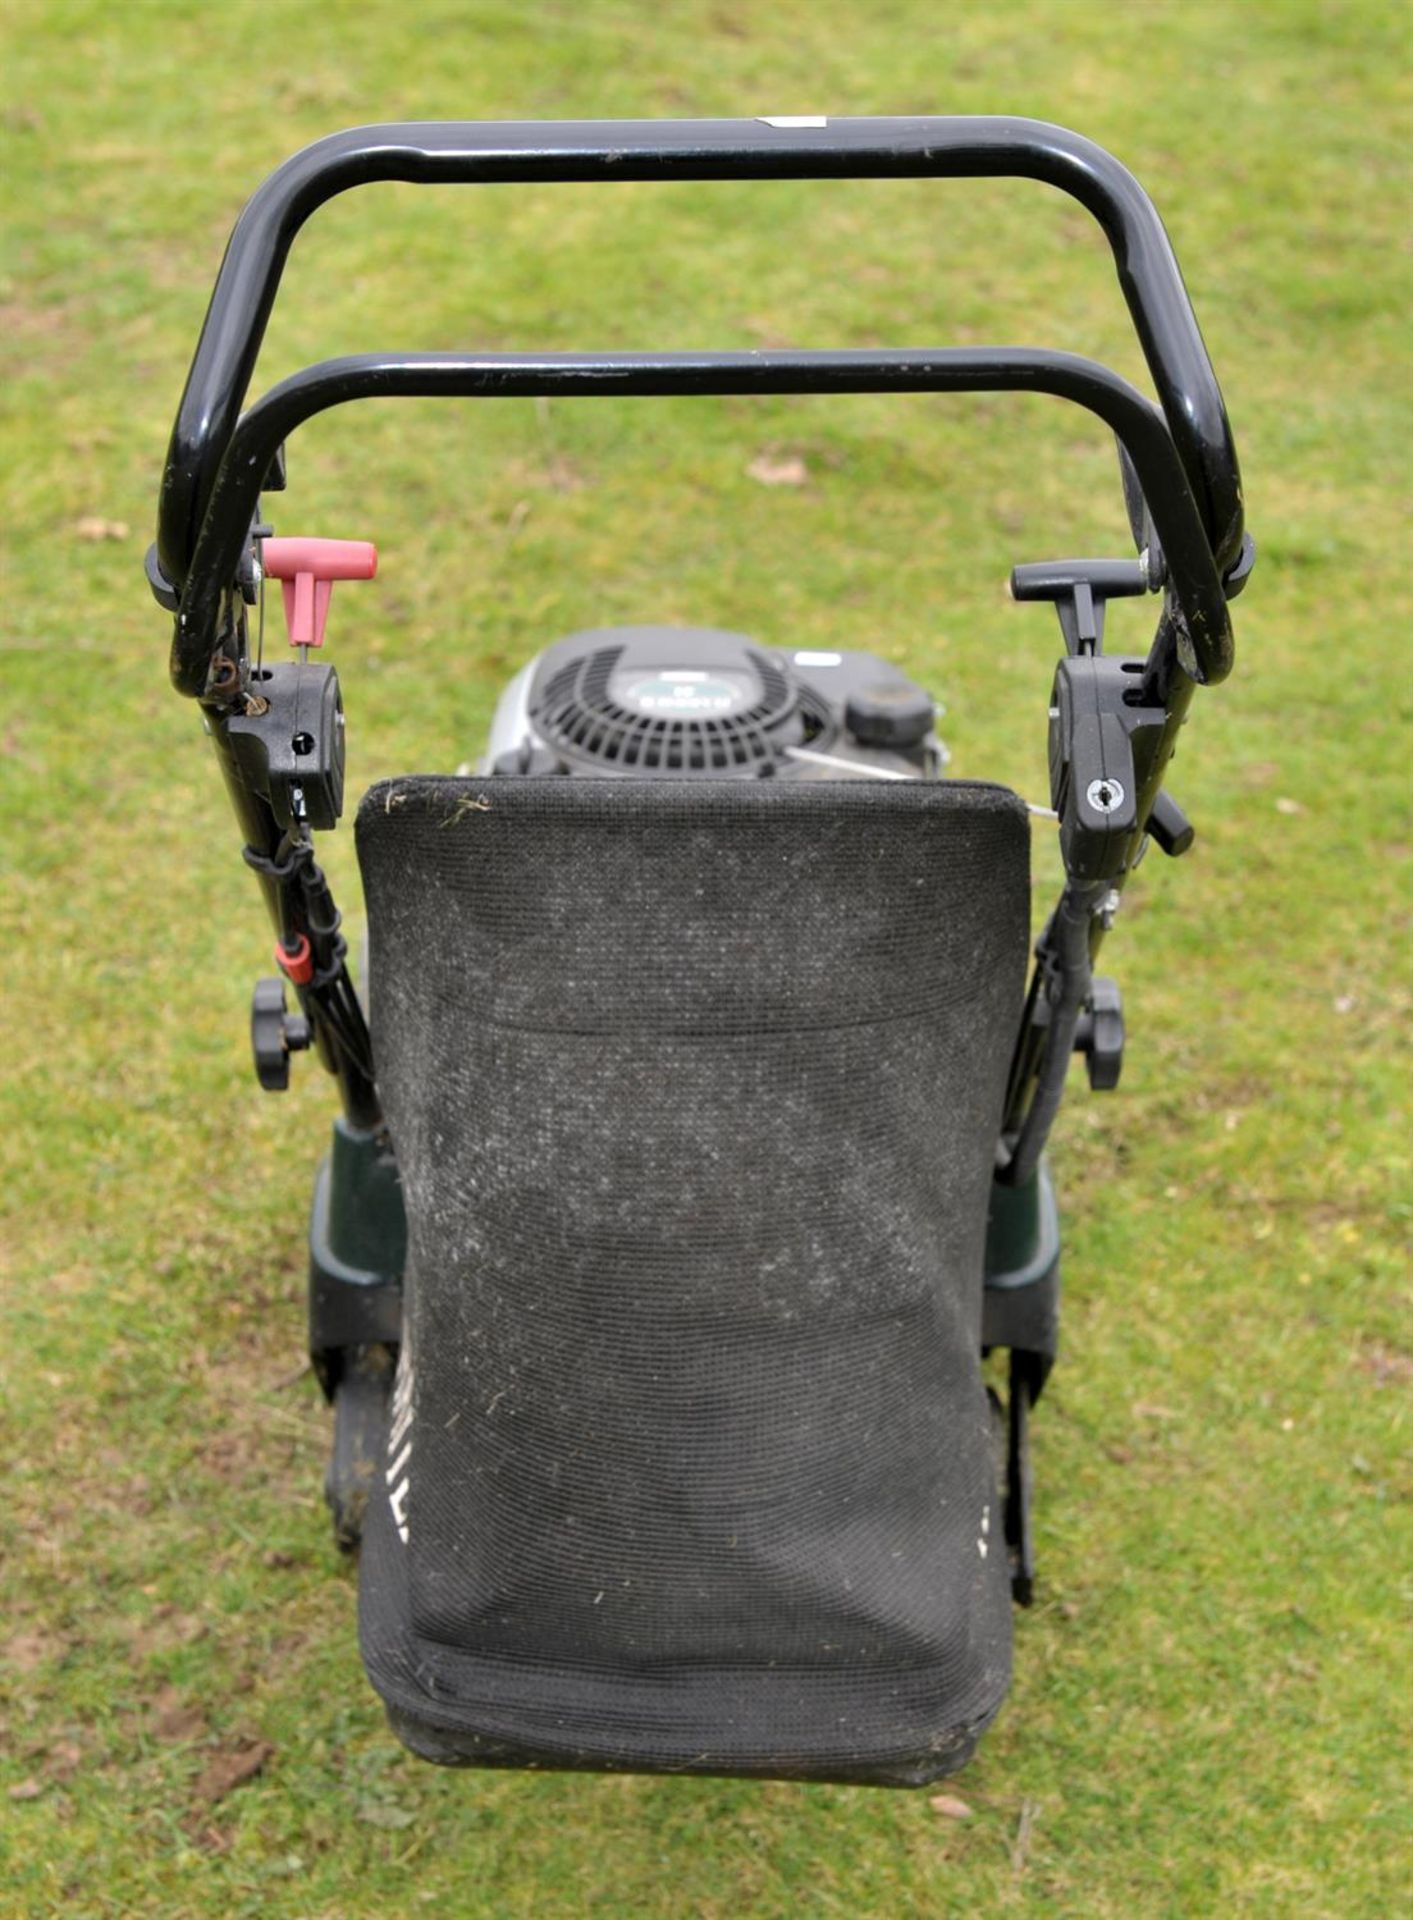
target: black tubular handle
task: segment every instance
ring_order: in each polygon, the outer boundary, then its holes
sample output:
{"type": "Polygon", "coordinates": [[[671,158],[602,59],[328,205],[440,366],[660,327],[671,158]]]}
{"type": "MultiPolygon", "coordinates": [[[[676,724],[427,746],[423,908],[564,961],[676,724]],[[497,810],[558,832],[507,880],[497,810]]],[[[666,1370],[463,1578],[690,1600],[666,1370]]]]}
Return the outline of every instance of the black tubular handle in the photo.
{"type": "Polygon", "coordinates": [[[544,123],[415,123],[362,127],[333,135],[294,154],[257,190],[237,221],[216,283],[171,438],[163,480],[158,536],[160,570],[178,591],[185,587],[205,511],[247,390],[291,243],[303,223],[329,198],[358,184],[384,180],[425,183],[768,178],[1027,177],[1069,193],[1094,215],[1110,242],[1121,284],[1218,573],[1225,575],[1238,561],[1244,535],[1240,475],[1226,410],[1171,247],[1156,210],[1133,176],[1105,150],[1059,126],[1013,117],[810,118],[783,120],[544,123]]]}
{"type": "MultiPolygon", "coordinates": [[[[941,351],[879,350],[720,353],[352,356],[310,366],[276,386],[246,413],[235,428],[215,481],[178,613],[172,673],[180,690],[199,697],[205,690],[225,595],[243,551],[262,480],[281,442],[309,417],[340,403],[377,396],[539,396],[961,391],[1026,391],[1051,393],[1085,407],[1105,421],[1128,450],[1149,500],[1186,632],[1163,622],[1154,649],[1176,646],[1179,663],[1192,679],[1212,683],[1230,671],[1233,646],[1226,599],[1195,499],[1162,416],[1149,400],[1107,368],[1075,356],[1024,348],[978,348],[941,351]]],[[[1153,659],[1151,670],[1165,678],[1168,661],[1153,659]]]]}

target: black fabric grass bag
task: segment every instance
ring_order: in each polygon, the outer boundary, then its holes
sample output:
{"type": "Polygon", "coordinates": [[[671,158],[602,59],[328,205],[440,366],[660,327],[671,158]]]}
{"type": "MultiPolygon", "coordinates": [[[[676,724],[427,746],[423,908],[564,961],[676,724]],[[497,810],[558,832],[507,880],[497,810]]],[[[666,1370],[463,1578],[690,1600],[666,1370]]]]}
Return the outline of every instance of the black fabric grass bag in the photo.
{"type": "Polygon", "coordinates": [[[359,1577],[362,1654],[396,1731],[420,1755],[450,1763],[741,1774],[916,1786],[961,1766],[1002,1701],[1010,1677],[1010,1593],[979,1344],[986,1203],[1028,948],[1028,819],[1016,795],[971,783],[412,779],[375,786],[356,824],[369,918],[378,1083],[402,1174],[409,1229],[404,1341],[359,1577]]]}

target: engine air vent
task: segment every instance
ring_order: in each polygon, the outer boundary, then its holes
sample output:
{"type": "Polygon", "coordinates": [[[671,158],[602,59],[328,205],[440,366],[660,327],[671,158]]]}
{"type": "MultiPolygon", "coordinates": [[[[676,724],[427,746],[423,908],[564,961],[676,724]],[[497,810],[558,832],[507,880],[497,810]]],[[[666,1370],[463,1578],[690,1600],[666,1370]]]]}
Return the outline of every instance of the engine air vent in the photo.
{"type": "Polygon", "coordinates": [[[717,644],[691,656],[692,665],[658,665],[639,648],[605,644],[568,659],[550,673],[530,713],[539,738],[563,753],[621,773],[751,777],[776,769],[785,749],[818,738],[831,724],[825,703],[800,685],[777,660],[731,636],[711,636],[717,644]]]}

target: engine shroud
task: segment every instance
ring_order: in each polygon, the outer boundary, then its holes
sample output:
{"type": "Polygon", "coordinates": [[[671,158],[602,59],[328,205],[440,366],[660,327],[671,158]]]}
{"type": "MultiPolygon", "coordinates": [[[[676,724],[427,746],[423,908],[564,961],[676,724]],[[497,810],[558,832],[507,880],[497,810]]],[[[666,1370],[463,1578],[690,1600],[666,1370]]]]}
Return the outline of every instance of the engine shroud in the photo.
{"type": "Polygon", "coordinates": [[[856,773],[935,778],[946,758],[933,729],[936,707],[897,668],[869,653],[770,649],[743,635],[714,629],[642,626],[585,630],[557,642],[531,661],[506,688],[497,710],[482,771],[501,775],[534,774],[690,778],[836,778],[856,773]]]}

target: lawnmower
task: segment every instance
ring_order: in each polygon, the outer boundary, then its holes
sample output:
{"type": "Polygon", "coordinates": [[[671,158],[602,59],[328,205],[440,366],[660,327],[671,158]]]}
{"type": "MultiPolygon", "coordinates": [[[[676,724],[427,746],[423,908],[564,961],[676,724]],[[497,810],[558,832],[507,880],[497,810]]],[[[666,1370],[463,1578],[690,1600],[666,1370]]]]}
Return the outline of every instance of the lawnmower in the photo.
{"type": "Polygon", "coordinates": [[[1125,1035],[1118,989],[1094,969],[1127,881],[1150,844],[1180,856],[1194,831],[1163,780],[1196,688],[1222,682],[1234,659],[1229,609],[1254,563],[1228,417],[1163,225],[1141,187],[1109,154],[1062,128],[1014,118],[801,118],[741,122],[379,125],[332,135],[287,160],[241,213],[222,264],[170,441],[147,581],[175,621],[171,677],[200,706],[275,933],[277,973],[255,984],[250,1031],[259,1084],[278,1092],[305,1049],[335,1078],[342,1106],[315,1182],[310,1232],[309,1353],[335,1422],[327,1491],[339,1545],[358,1554],[361,1652],[395,1732],[416,1753],[445,1764],[702,1773],[919,1786],[964,1765],[1009,1687],[1012,1606],[1034,1592],[1028,1427],[1057,1353],[1061,1234],[1044,1151],[1076,1051],[1097,1090],[1118,1084],[1125,1035]],[[376,575],[370,543],[275,534],[290,434],[319,411],[370,396],[814,395],[1041,391],[1089,410],[1114,433],[1136,556],[1017,565],[1014,599],[1052,603],[1064,643],[1047,695],[1049,807],[1033,809],[1005,786],[950,778],[930,694],[880,657],[762,635],[645,622],[573,633],[548,646],[505,687],[480,764],[379,782],[356,812],[369,944],[356,981],[316,840],[344,811],[345,713],[337,671],[321,657],[335,584],[376,575]],[[1086,358],[1028,348],[360,354],[305,367],[241,411],[291,241],[321,203],[365,181],[516,183],[1004,176],[1040,180],[1077,198],[1105,230],[1158,400],[1086,358]],[[1029,958],[1032,812],[1054,818],[1065,880],[1029,958]],[[1106,603],[1153,595],[1157,629],[1146,655],[1103,652],[1106,603]],[[292,655],[269,660],[254,638],[269,581],[280,582],[292,655]]]}

